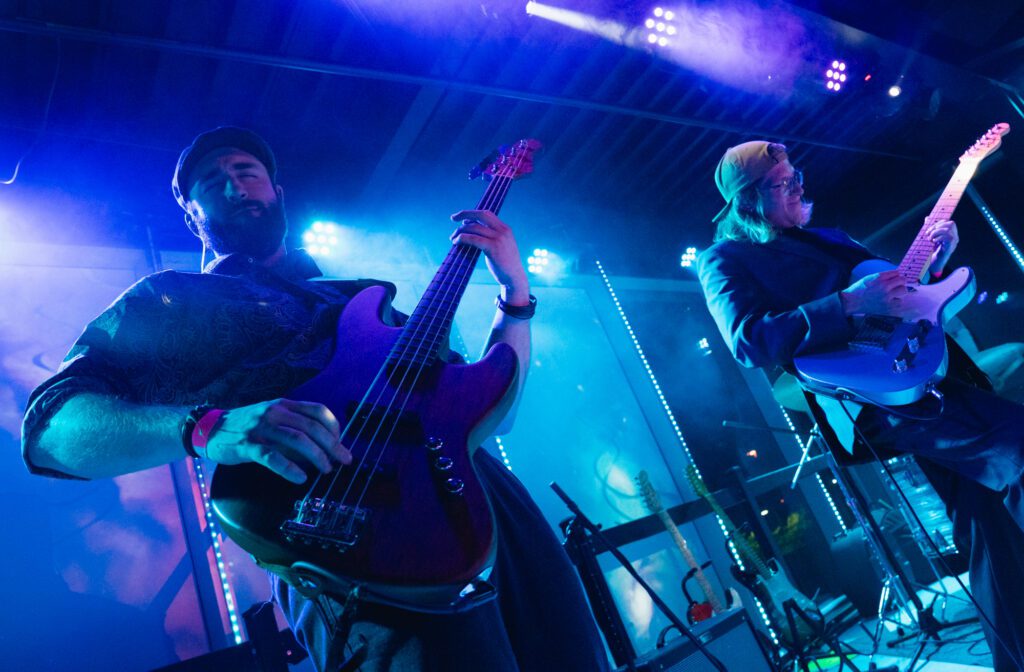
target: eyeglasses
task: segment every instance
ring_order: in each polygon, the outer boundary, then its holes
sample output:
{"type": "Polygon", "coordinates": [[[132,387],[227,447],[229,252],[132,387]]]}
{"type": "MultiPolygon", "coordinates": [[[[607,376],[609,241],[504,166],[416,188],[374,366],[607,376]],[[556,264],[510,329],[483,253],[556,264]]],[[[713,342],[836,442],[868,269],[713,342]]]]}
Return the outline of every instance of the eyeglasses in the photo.
{"type": "Polygon", "coordinates": [[[793,175],[782,180],[776,184],[763,187],[762,190],[773,189],[783,189],[785,194],[792,194],[796,192],[798,188],[803,186],[803,171],[796,169],[794,169],[793,175]]]}

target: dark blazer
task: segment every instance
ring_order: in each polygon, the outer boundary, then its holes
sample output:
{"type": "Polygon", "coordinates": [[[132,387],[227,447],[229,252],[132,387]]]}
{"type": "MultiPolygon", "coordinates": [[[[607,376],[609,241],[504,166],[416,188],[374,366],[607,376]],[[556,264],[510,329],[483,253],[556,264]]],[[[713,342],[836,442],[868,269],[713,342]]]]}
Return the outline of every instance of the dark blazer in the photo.
{"type": "MultiPolygon", "coordinates": [[[[838,292],[848,286],[852,263],[845,263],[816,245],[783,234],[768,243],[722,241],[705,250],[698,259],[698,270],[708,307],[735,358],[747,367],[790,366],[795,354],[800,350],[845,342],[854,335],[852,326],[843,311],[838,292]]],[[[852,260],[877,257],[837,229],[807,229],[852,260]]]]}

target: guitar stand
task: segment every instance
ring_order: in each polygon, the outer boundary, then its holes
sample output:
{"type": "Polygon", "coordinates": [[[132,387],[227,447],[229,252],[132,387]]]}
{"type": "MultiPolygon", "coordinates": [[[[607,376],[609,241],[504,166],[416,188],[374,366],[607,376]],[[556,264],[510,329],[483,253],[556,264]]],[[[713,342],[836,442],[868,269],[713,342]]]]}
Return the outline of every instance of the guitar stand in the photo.
{"type": "Polygon", "coordinates": [[[649,596],[658,608],[681,633],[687,637],[712,665],[715,669],[721,672],[728,672],[727,668],[715,655],[710,652],[704,642],[691,632],[645,580],[641,577],[632,564],[614,545],[608,541],[598,526],[587,517],[557,483],[551,482],[550,486],[556,494],[566,505],[574,516],[574,520],[584,527],[593,538],[598,539],[607,551],[611,553],[622,566],[649,596]]]}
{"type": "Polygon", "coordinates": [[[877,655],[882,636],[882,629],[887,621],[895,623],[899,633],[898,637],[886,643],[891,647],[918,637],[918,644],[910,664],[906,669],[912,670],[929,642],[941,642],[940,632],[946,628],[955,627],[979,620],[976,616],[949,622],[941,622],[934,614],[935,598],[926,608],[899,563],[891,547],[886,540],[879,525],[869,513],[869,508],[863,495],[836,460],[819,431],[816,437],[822,442],[827,462],[846,501],[862,529],[866,540],[884,576],[882,591],[879,602],[878,619],[871,637],[873,645],[870,658],[877,655]],[[902,606],[902,610],[913,622],[912,632],[905,632],[906,626],[898,620],[892,620],[885,616],[894,597],[902,606]]]}
{"type": "Polygon", "coordinates": [[[844,627],[842,623],[829,623],[820,614],[810,615],[791,598],[784,601],[782,605],[793,645],[784,657],[780,661],[780,671],[792,663],[792,670],[810,671],[809,663],[825,658],[838,657],[842,663],[840,669],[847,665],[855,672],[861,672],[844,650],[844,644],[838,639],[839,631],[844,627]],[[801,620],[814,634],[811,638],[801,638],[797,619],[801,620]],[[829,648],[823,652],[815,646],[820,642],[829,648]]]}

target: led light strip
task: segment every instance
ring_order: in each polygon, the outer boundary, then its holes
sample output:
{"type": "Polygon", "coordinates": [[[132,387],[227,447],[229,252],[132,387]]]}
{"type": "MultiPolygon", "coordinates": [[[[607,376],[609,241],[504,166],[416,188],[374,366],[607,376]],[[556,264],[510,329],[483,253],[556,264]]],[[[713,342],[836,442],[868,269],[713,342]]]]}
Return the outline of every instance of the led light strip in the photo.
{"type": "Polygon", "coordinates": [[[495,436],[494,438],[496,442],[501,455],[502,460],[508,470],[512,472],[512,467],[506,451],[502,441],[501,437],[495,436]]]}
{"type": "Polygon", "coordinates": [[[1011,239],[973,186],[968,186],[967,192],[979,210],[985,218],[1004,246],[1006,248],[1023,272],[1024,270],[1024,256],[1011,239]]]}
{"type": "MultiPolygon", "coordinates": [[[[816,473],[815,476],[832,511],[844,533],[849,531],[833,499],[819,473],[816,473]]],[[[797,432],[796,428],[789,415],[786,408],[779,404],[780,409],[788,426],[793,431],[793,437],[802,453],[806,445],[801,440],[797,432]]]]}
{"type": "MultiPolygon", "coordinates": [[[[623,323],[627,330],[642,363],[653,385],[661,404],[690,463],[700,476],[699,469],[694,461],[684,437],[672,411],[663,393],[650,364],[611,283],[609,278],[599,260],[595,260],[599,272],[623,323]]],[[[716,520],[726,539],[729,548],[737,565],[741,570],[745,569],[742,559],[730,539],[728,531],[721,519],[716,514],[716,520]]],[[[755,596],[754,601],[767,628],[770,636],[776,646],[780,644],[763,604],[755,596]]]]}
{"type": "Polygon", "coordinates": [[[195,468],[208,529],[212,542],[218,572],[232,630],[234,636],[235,644],[243,644],[243,639],[233,596],[233,592],[230,585],[221,551],[220,534],[213,515],[201,460],[193,458],[192,462],[195,468]]]}

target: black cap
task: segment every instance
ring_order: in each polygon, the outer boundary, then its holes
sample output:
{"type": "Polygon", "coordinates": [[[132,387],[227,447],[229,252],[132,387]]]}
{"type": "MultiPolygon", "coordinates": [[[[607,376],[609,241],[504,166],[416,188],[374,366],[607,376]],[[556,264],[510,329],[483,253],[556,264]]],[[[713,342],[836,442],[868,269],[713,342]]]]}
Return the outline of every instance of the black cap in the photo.
{"type": "Polygon", "coordinates": [[[184,210],[188,197],[188,193],[191,186],[191,173],[202,159],[213,150],[229,147],[240,149],[254,156],[265,166],[272,183],[276,183],[276,160],[270,147],[263,138],[248,129],[232,126],[222,126],[198,135],[188,147],[184,149],[179,158],[172,180],[172,191],[177,202],[184,210]]]}

